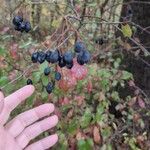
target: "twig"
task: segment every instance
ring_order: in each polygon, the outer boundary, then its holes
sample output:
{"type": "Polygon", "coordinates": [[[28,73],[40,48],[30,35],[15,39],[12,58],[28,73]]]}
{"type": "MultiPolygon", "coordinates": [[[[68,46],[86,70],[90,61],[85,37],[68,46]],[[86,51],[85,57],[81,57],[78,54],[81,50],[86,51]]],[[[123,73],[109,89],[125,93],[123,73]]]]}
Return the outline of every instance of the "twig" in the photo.
{"type": "Polygon", "coordinates": [[[28,71],[29,69],[33,67],[33,64],[29,66],[23,73],[13,80],[4,85],[5,86],[0,87],[0,89],[3,89],[7,86],[18,80],[24,76],[28,71]]]}

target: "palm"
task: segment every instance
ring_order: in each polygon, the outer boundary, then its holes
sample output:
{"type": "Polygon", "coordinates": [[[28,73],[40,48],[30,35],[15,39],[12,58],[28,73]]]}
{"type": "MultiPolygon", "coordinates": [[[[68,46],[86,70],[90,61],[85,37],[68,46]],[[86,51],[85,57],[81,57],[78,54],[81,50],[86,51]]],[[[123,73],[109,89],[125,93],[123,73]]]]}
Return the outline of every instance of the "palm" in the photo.
{"type": "Polygon", "coordinates": [[[5,127],[0,127],[0,131],[1,135],[0,134],[0,139],[5,139],[5,141],[0,140],[0,149],[4,149],[5,150],[5,149],[10,150],[14,149],[17,150],[21,150],[21,149],[18,145],[17,143],[16,145],[15,139],[3,128],[5,127]]]}
{"type": "Polygon", "coordinates": [[[58,120],[57,116],[56,115],[48,117],[42,120],[38,121],[40,119],[47,116],[54,111],[54,105],[52,104],[45,104],[31,110],[25,112],[19,115],[15,118],[7,123],[6,123],[12,110],[20,103],[23,101],[32,94],[34,90],[34,86],[26,86],[9,96],[4,99],[2,93],[0,93],[0,108],[2,108],[2,110],[0,113],[0,150],[23,150],[21,149],[30,150],[43,150],[47,149],[52,146],[57,142],[58,138],[56,134],[45,138],[37,142],[33,143],[29,145],[29,142],[43,132],[53,127],[57,124],[58,120]],[[2,107],[2,100],[4,104],[2,107]]]}

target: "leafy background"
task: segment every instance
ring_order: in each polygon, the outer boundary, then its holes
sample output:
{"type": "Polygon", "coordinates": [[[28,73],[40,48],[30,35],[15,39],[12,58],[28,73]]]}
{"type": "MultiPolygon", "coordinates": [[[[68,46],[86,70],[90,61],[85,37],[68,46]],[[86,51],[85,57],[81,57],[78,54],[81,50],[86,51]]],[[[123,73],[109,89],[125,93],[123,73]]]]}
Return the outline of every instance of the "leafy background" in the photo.
{"type": "Polygon", "coordinates": [[[137,58],[141,58],[141,52],[145,59],[149,61],[149,51],[143,48],[138,38],[134,36],[136,33],[137,27],[130,22],[121,22],[123,1],[112,1],[108,0],[104,1],[63,1],[55,3],[51,1],[46,2],[42,1],[14,1],[6,2],[1,0],[2,8],[0,18],[1,23],[0,32],[0,86],[6,95],[25,85],[28,78],[32,79],[36,89],[35,93],[22,105],[13,112],[12,117],[28,109],[41,104],[50,102],[55,104],[56,108],[55,112],[59,117],[60,121],[56,129],[47,132],[41,135],[38,138],[48,135],[56,131],[59,135],[59,143],[52,149],[63,150],[100,150],[98,149],[107,150],[117,149],[148,150],[150,147],[150,130],[149,121],[150,113],[149,96],[134,80],[135,76],[129,70],[132,60],[128,69],[124,60],[128,60],[125,54],[133,55],[137,58]],[[74,41],[79,36],[84,42],[92,55],[92,61],[86,66],[88,69],[88,73],[85,79],[77,82],[77,84],[66,91],[62,91],[57,84],[53,93],[49,96],[43,87],[47,84],[49,79],[43,75],[43,71],[48,64],[46,62],[41,65],[32,65],[31,59],[31,55],[36,49],[54,48],[63,43],[60,48],[64,51],[73,47],[74,41]],[[15,32],[11,22],[12,18],[15,14],[22,14],[25,18],[30,20],[32,24],[32,30],[29,34],[15,32]],[[94,43],[97,38],[103,39],[104,45],[94,43]],[[68,26],[69,30],[62,30],[62,23],[68,26]],[[56,41],[58,36],[62,36],[62,40],[56,41]],[[70,36],[72,32],[78,35],[70,36]],[[58,35],[53,33],[57,30],[58,35]],[[54,34],[52,38],[49,37],[54,34]],[[79,21],[79,16],[81,20],[79,21]]]}

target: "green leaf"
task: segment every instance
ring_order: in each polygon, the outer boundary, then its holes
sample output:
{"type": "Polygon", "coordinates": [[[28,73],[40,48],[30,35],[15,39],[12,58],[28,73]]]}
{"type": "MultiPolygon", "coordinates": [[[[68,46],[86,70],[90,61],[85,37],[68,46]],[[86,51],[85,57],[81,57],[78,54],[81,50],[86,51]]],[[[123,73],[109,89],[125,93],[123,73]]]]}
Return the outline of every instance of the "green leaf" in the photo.
{"type": "Polygon", "coordinates": [[[68,133],[72,134],[71,135],[75,134],[78,127],[78,124],[76,119],[74,119],[69,123],[69,127],[68,125],[67,128],[68,133]]]}
{"type": "Polygon", "coordinates": [[[82,140],[83,139],[79,140],[77,144],[78,150],[89,150],[93,149],[93,146],[94,144],[92,139],[82,140]]]}
{"type": "Polygon", "coordinates": [[[41,64],[39,69],[41,73],[42,74],[43,74],[46,67],[48,67],[48,62],[46,60],[45,62],[41,64]]]}
{"type": "Polygon", "coordinates": [[[127,71],[122,71],[122,75],[121,79],[125,80],[129,80],[134,78],[133,77],[132,73],[131,73],[127,71]]]}
{"type": "Polygon", "coordinates": [[[8,78],[5,76],[4,76],[0,78],[0,86],[4,86],[8,81],[8,78]]]}
{"type": "Polygon", "coordinates": [[[41,76],[41,72],[34,72],[32,73],[33,83],[36,83],[40,81],[41,76]]]}
{"type": "Polygon", "coordinates": [[[42,94],[41,92],[41,97],[43,101],[48,101],[48,93],[45,91],[47,90],[43,90],[42,94]]]}
{"type": "Polygon", "coordinates": [[[41,79],[44,86],[46,86],[48,84],[49,80],[48,76],[43,75],[41,79]]]}
{"type": "Polygon", "coordinates": [[[111,127],[107,126],[107,127],[101,130],[102,136],[105,140],[106,139],[112,134],[111,131],[112,133],[111,128],[111,127]]]}
{"type": "Polygon", "coordinates": [[[120,66],[121,60],[120,58],[117,58],[114,63],[114,67],[117,68],[120,66]]]}
{"type": "Polygon", "coordinates": [[[112,76],[112,74],[110,70],[106,69],[101,69],[98,71],[98,75],[103,78],[108,78],[112,76]]]}
{"type": "Polygon", "coordinates": [[[107,90],[109,90],[110,86],[109,88],[109,79],[104,79],[100,81],[100,82],[102,89],[107,90]]]}
{"type": "Polygon", "coordinates": [[[111,97],[115,100],[120,100],[119,93],[117,91],[113,91],[111,94],[111,97]]]}
{"type": "Polygon", "coordinates": [[[89,75],[96,75],[97,73],[98,67],[96,63],[95,63],[91,65],[89,65],[89,75]]]}
{"type": "Polygon", "coordinates": [[[0,47],[0,55],[3,56],[5,55],[6,51],[4,48],[0,47]]]}
{"type": "Polygon", "coordinates": [[[92,114],[89,108],[88,107],[85,111],[85,112],[81,119],[81,127],[84,128],[88,127],[90,124],[92,118],[92,114]]]}
{"type": "Polygon", "coordinates": [[[126,25],[122,25],[121,29],[122,27],[122,32],[125,38],[126,37],[131,37],[132,35],[132,31],[131,27],[127,24],[126,25]]]}

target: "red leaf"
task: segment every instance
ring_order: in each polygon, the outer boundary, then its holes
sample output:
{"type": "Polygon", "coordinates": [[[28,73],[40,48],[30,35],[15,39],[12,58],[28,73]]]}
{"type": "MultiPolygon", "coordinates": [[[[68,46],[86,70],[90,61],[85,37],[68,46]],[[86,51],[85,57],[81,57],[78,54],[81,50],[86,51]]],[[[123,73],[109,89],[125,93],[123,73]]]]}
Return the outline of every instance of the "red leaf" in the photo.
{"type": "Polygon", "coordinates": [[[76,60],[75,58],[74,61],[74,65],[71,70],[72,75],[78,80],[83,80],[87,75],[88,71],[86,67],[87,66],[82,65],[84,66],[79,65],[76,60]]]}
{"type": "Polygon", "coordinates": [[[138,103],[141,108],[145,108],[145,103],[139,96],[138,98],[138,103]]]}
{"type": "Polygon", "coordinates": [[[89,93],[91,93],[93,88],[93,85],[91,80],[90,80],[87,85],[88,94],[89,93]]]}

